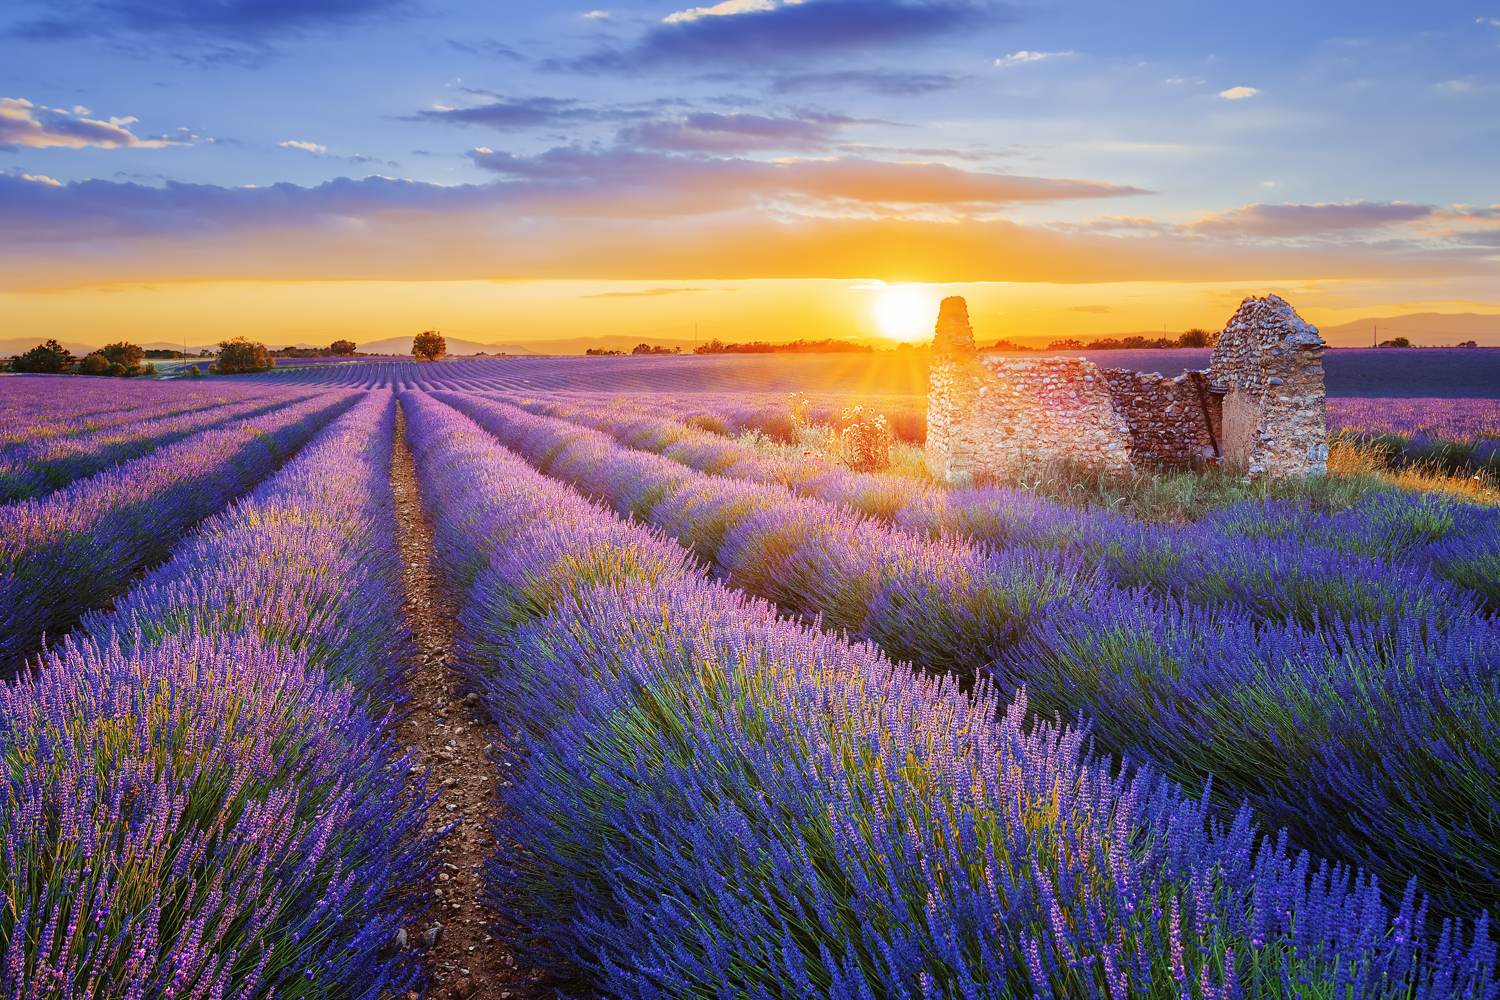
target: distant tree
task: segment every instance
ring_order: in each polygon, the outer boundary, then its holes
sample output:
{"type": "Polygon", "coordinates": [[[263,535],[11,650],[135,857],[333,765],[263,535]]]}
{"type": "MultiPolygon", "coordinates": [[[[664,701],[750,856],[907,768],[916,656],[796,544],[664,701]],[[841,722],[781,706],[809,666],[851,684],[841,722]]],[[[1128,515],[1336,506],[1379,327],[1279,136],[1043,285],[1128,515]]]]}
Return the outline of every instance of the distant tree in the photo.
{"type": "Polygon", "coordinates": [[[1413,345],[1407,337],[1399,336],[1379,342],[1378,346],[1381,348],[1411,348],[1413,345]]]}
{"type": "Polygon", "coordinates": [[[142,363],[145,356],[143,349],[136,345],[123,341],[107,345],[98,351],[110,364],[109,374],[122,377],[130,377],[146,374],[142,363]]]}
{"type": "Polygon", "coordinates": [[[101,351],[95,351],[84,357],[79,364],[79,370],[82,374],[96,376],[105,376],[111,374],[111,363],[101,351]]]}
{"type": "Polygon", "coordinates": [[[1049,344],[1047,350],[1052,351],[1075,351],[1085,349],[1085,345],[1079,340],[1070,338],[1053,341],[1049,344]]]}
{"type": "Polygon", "coordinates": [[[72,354],[54,339],[50,339],[11,360],[11,369],[16,372],[33,373],[59,373],[65,371],[73,362],[72,354]]]}
{"type": "Polygon", "coordinates": [[[681,347],[672,347],[652,345],[644,342],[635,346],[630,353],[633,355],[672,355],[681,353],[681,347]]]}
{"type": "Polygon", "coordinates": [[[221,342],[217,360],[213,370],[220,374],[234,374],[264,371],[271,369],[274,365],[274,361],[264,344],[250,341],[244,337],[237,337],[221,342]]]}
{"type": "Polygon", "coordinates": [[[1465,341],[1462,341],[1455,345],[1457,348],[1477,348],[1478,346],[1477,341],[1473,340],[1469,340],[1465,341]]]}
{"type": "Polygon", "coordinates": [[[605,348],[588,348],[585,352],[585,356],[623,356],[624,352],[620,350],[609,349],[605,348]]]}
{"type": "Polygon", "coordinates": [[[1178,345],[1185,348],[1201,348],[1215,346],[1218,338],[1218,334],[1201,328],[1191,328],[1184,332],[1178,339],[1178,345]]]}
{"type": "Polygon", "coordinates": [[[331,354],[343,356],[353,355],[357,351],[357,346],[355,342],[345,339],[341,339],[333,342],[330,346],[331,354]]]}
{"type": "Polygon", "coordinates": [[[414,338],[412,353],[417,360],[434,361],[446,355],[446,341],[443,335],[435,330],[428,330],[420,333],[414,338]]]}

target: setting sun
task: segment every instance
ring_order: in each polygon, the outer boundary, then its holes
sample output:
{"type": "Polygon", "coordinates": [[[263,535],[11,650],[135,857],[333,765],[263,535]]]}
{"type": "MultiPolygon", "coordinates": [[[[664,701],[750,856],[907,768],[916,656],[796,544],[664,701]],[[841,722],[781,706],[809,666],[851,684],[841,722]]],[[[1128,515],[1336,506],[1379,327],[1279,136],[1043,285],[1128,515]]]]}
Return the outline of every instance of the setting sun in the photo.
{"type": "Polygon", "coordinates": [[[915,285],[885,286],[878,293],[873,306],[874,317],[882,335],[896,341],[911,342],[925,339],[931,335],[937,309],[937,297],[928,287],[915,285]]]}

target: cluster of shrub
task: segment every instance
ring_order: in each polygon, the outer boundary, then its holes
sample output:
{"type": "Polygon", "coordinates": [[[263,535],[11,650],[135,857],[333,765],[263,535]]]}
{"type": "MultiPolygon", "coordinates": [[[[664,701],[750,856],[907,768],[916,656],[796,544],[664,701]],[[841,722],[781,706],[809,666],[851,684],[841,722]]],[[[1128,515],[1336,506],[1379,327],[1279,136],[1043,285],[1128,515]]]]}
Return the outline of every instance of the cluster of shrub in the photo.
{"type": "Polygon", "coordinates": [[[1220,333],[1199,328],[1192,328],[1174,338],[1165,336],[1156,338],[1134,335],[1119,338],[1107,337],[1086,342],[1073,338],[1068,338],[1052,341],[1044,349],[1016,343],[1007,339],[1000,339],[992,346],[992,350],[1025,352],[1030,351],[1130,350],[1186,348],[1207,348],[1215,346],[1220,333]]]}
{"type": "Polygon", "coordinates": [[[274,356],[293,358],[310,358],[352,356],[357,352],[357,343],[346,339],[340,339],[333,342],[326,348],[311,348],[287,347],[275,350],[271,352],[274,356]]]}
{"type": "MultiPolygon", "coordinates": [[[[636,356],[663,355],[677,355],[681,353],[681,347],[670,347],[663,345],[654,345],[643,342],[638,344],[628,352],[628,354],[636,356]]],[[[602,348],[590,348],[585,351],[585,356],[606,356],[610,357],[625,356],[627,352],[621,350],[602,348]]]]}
{"type": "MultiPolygon", "coordinates": [[[[147,358],[187,359],[190,355],[174,350],[146,350],[124,341],[108,345],[78,359],[54,338],[10,360],[9,370],[18,373],[76,373],[90,375],[125,377],[156,375],[156,365],[142,362],[147,358]]],[[[335,340],[328,348],[284,348],[273,351],[261,343],[239,336],[220,342],[219,350],[209,371],[216,374],[238,374],[268,371],[274,367],[277,357],[305,358],[309,357],[354,356],[358,344],[346,339],[335,340]]],[[[446,354],[446,339],[436,331],[424,331],[414,339],[413,354],[418,360],[434,360],[446,354]]],[[[203,372],[195,365],[188,367],[188,375],[199,376],[203,372]]]]}
{"type": "Polygon", "coordinates": [[[154,365],[143,364],[145,353],[140,347],[123,341],[110,344],[79,359],[75,359],[71,352],[53,338],[10,360],[10,370],[19,373],[59,373],[73,371],[88,375],[127,377],[156,374],[154,365]]]}
{"type": "Polygon", "coordinates": [[[875,349],[869,345],[829,338],[814,340],[801,339],[786,343],[774,344],[761,341],[738,343],[725,343],[716,338],[694,348],[694,353],[699,355],[730,354],[811,353],[872,353],[875,349]]]}

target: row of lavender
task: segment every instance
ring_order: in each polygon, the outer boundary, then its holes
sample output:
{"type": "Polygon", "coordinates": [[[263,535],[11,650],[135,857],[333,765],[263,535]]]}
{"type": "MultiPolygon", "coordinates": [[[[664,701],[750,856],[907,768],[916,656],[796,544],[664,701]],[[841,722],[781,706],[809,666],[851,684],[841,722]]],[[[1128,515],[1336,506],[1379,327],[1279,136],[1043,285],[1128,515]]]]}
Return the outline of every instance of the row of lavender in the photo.
{"type": "Polygon", "coordinates": [[[0,506],[0,677],[12,672],[46,634],[72,625],[83,612],[104,602],[122,589],[137,571],[169,550],[175,535],[215,511],[256,483],[358,397],[349,393],[328,393],[202,432],[76,482],[43,497],[0,506]]]}
{"type": "Polygon", "coordinates": [[[418,908],[420,888],[432,877],[432,846],[421,833],[429,801],[388,734],[407,637],[400,626],[398,561],[391,542],[392,508],[388,477],[394,410],[389,393],[364,398],[281,471],[212,519],[108,613],[94,613],[26,679],[0,689],[0,782],[4,797],[0,823],[0,994],[20,997],[378,997],[398,994],[417,982],[418,970],[390,941],[418,908]]]}
{"type": "Polygon", "coordinates": [[[117,380],[81,379],[69,376],[6,376],[0,384],[0,446],[103,428],[265,394],[267,386],[228,382],[186,386],[181,383],[135,380],[124,386],[117,380]]]}
{"type": "Polygon", "coordinates": [[[587,424],[630,446],[659,453],[698,470],[756,482],[783,483],[796,492],[833,503],[926,537],[959,536],[997,547],[1030,547],[1073,551],[1120,587],[1142,586],[1191,603],[1240,602],[1271,618],[1292,617],[1311,627],[1331,610],[1369,618],[1382,618],[1393,595],[1445,606],[1453,596],[1432,574],[1471,591],[1493,609],[1500,609],[1500,511],[1434,494],[1417,495],[1392,489],[1366,496],[1350,508],[1331,514],[1313,510],[1306,503],[1244,502],[1219,510],[1192,526],[1143,524],[1108,509],[1078,509],[1013,487],[948,488],[893,474],[855,472],[814,454],[779,458],[705,430],[629,407],[530,401],[520,403],[529,410],[587,424]],[[1340,575],[1356,587],[1332,601],[1326,582],[1340,575]],[[1326,572],[1336,562],[1350,573],[1326,572]]]}
{"type": "Polygon", "coordinates": [[[110,425],[77,433],[40,436],[0,448],[0,505],[40,496],[113,465],[143,455],[197,433],[242,418],[259,415],[309,395],[282,391],[263,391],[234,402],[181,409],[173,407],[158,415],[153,415],[154,407],[146,407],[111,418],[110,425]]]}
{"type": "Polygon", "coordinates": [[[1496,995],[1494,944],[1482,919],[1467,947],[1455,924],[1434,932],[1413,892],[1392,912],[1371,880],[1294,855],[1256,830],[1243,810],[1227,825],[1215,820],[1207,794],[1192,799],[1145,768],[1117,774],[1110,761],[1089,756],[1082,731],[1027,722],[1024,695],[1007,706],[985,682],[964,694],[951,680],[921,677],[866,647],[779,617],[774,607],[704,578],[681,549],[645,526],[624,522],[527,466],[464,416],[422,394],[404,395],[424,491],[434,512],[438,560],[462,597],[462,660],[495,718],[522,735],[507,761],[498,842],[524,847],[497,855],[491,869],[497,905],[547,953],[575,963],[609,996],[967,996],[1152,997],[1496,995]]]}
{"type": "Polygon", "coordinates": [[[1276,576],[1277,564],[1255,569],[1256,542],[1223,553],[1224,600],[1198,603],[1114,585],[1066,546],[978,547],[950,537],[930,538],[852,515],[846,508],[795,494],[783,487],[698,473],[658,455],[623,448],[605,434],[473,395],[437,393],[541,468],[676,537],[736,585],[779,606],[876,642],[890,657],[964,679],[990,678],[1007,691],[1025,689],[1039,716],[1089,719],[1101,747],[1156,764],[1188,786],[1212,778],[1217,799],[1230,808],[1247,799],[1270,828],[1288,827],[1298,844],[1378,872],[1392,892],[1414,874],[1448,914],[1472,914],[1500,901],[1500,626],[1449,583],[1356,562],[1276,576]]]}

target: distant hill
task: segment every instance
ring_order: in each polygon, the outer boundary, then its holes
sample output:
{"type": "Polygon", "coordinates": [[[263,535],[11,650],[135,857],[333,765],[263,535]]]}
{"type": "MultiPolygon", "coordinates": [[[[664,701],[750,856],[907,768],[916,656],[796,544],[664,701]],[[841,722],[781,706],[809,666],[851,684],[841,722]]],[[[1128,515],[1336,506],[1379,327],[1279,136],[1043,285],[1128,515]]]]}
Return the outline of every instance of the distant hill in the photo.
{"type": "MultiPolygon", "coordinates": [[[[29,350],[48,338],[31,338],[21,337],[0,339],[0,357],[12,357],[29,350]]],[[[76,341],[62,340],[61,345],[75,355],[86,355],[97,348],[86,345],[76,341]]]]}
{"type": "Polygon", "coordinates": [[[1371,343],[1372,331],[1377,333],[1380,341],[1403,335],[1417,346],[1451,345],[1460,341],[1475,340],[1482,346],[1500,346],[1500,314],[1473,314],[1418,313],[1386,317],[1371,317],[1347,323],[1320,327],[1321,334],[1328,343],[1337,346],[1368,347],[1371,343]]]}
{"type": "MultiPolygon", "coordinates": [[[[458,355],[474,354],[482,352],[489,354],[505,353],[514,354],[538,353],[529,347],[513,344],[491,344],[449,336],[446,339],[448,353],[458,355]]],[[[410,354],[413,340],[413,336],[387,338],[371,342],[357,341],[359,351],[363,353],[403,355],[410,354]]]]}

